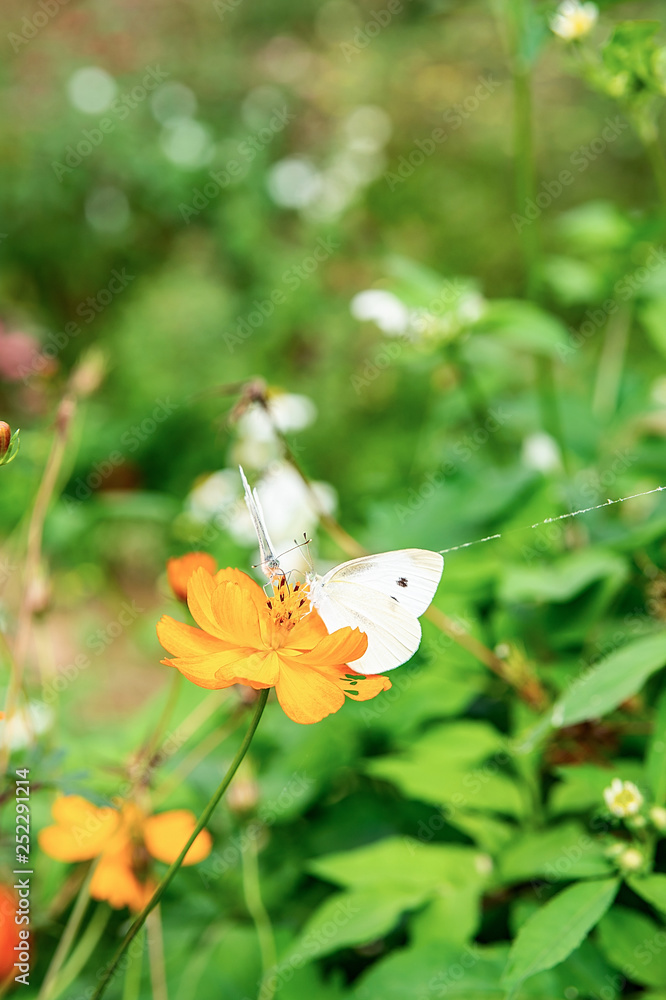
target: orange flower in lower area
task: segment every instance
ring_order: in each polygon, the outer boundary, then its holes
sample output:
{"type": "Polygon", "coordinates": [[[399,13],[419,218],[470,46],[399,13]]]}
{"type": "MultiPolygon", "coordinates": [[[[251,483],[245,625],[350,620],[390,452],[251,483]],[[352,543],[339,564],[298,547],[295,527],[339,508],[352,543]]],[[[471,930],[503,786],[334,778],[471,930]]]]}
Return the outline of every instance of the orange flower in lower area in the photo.
{"type": "Polygon", "coordinates": [[[175,667],[198,686],[217,690],[240,682],[259,690],[275,686],[278,699],[286,714],[299,723],[313,723],[340,709],[348,696],[363,702],[392,687],[388,678],[380,675],[366,676],[349,669],[347,663],[361,657],[367,649],[367,637],[357,629],[346,627],[329,634],[319,615],[310,608],[307,592],[297,584],[291,590],[283,577],[271,598],[244,572],[230,568],[219,571],[214,577],[203,569],[194,571],[188,587],[188,606],[199,629],[165,616],[157,623],[159,641],[174,658],[161,661],[175,667]]]}
{"type": "Polygon", "coordinates": [[[18,970],[14,968],[14,964],[19,961],[17,948],[21,942],[19,934],[19,927],[15,921],[19,900],[14,890],[6,885],[0,884],[0,987],[13,971],[18,975],[18,970]]]}
{"type": "MultiPolygon", "coordinates": [[[[177,858],[196,825],[196,817],[189,810],[176,810],[150,816],[133,803],[125,802],[118,808],[96,806],[80,796],[73,795],[57,798],[51,810],[56,824],[42,830],[38,838],[41,849],[51,857],[66,863],[99,858],[91,880],[90,893],[93,898],[107,901],[112,907],[120,908],[127,906],[138,912],[147,903],[157,885],[150,875],[151,858],[170,863],[177,858]]],[[[212,844],[210,834],[204,829],[197,837],[185,857],[183,865],[195,864],[209,855],[212,844]]]]}
{"type": "Polygon", "coordinates": [[[186,604],[188,582],[195,570],[202,567],[212,574],[216,571],[217,564],[213,556],[204,552],[195,551],[180,557],[170,558],[167,562],[167,576],[169,584],[176,598],[186,604]]]}

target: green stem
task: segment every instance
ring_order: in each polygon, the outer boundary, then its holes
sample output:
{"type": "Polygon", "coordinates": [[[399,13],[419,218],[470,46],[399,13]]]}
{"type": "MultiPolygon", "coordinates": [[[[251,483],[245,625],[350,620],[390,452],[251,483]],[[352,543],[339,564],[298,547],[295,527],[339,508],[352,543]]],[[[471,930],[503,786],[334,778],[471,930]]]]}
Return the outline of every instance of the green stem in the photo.
{"type": "Polygon", "coordinates": [[[595,388],[593,398],[593,413],[606,421],[614,415],[617,405],[624,366],[631,324],[631,309],[623,306],[615,315],[610,317],[607,323],[603,345],[599,361],[595,388]]]}
{"type": "Polygon", "coordinates": [[[646,154],[650,163],[655,180],[660,200],[662,212],[666,217],[666,159],[659,143],[657,134],[651,140],[644,139],[643,143],[646,154]]]}
{"type": "MultiPolygon", "coordinates": [[[[524,216],[528,203],[535,203],[536,191],[536,169],[533,144],[533,119],[531,84],[529,69],[524,65],[518,56],[514,56],[513,74],[514,104],[515,195],[517,215],[524,216]]],[[[522,254],[526,297],[534,301],[538,298],[540,282],[540,244],[538,220],[534,218],[521,225],[519,234],[522,254]]]]}
{"type": "Polygon", "coordinates": [[[162,929],[159,906],[147,917],[146,928],[148,943],[148,954],[151,984],[153,1000],[168,1000],[162,929]]]}
{"type": "MultiPolygon", "coordinates": [[[[129,962],[126,969],[123,987],[122,1000],[139,1000],[140,994],[143,963],[143,946],[133,961],[129,962]]],[[[143,928],[139,933],[143,936],[143,928]]]]}
{"type": "Polygon", "coordinates": [[[554,368],[552,359],[539,354],[536,358],[537,374],[537,383],[542,424],[547,433],[556,440],[560,450],[564,470],[567,476],[571,476],[571,470],[569,458],[565,443],[560,411],[558,404],[554,368]]]}
{"type": "Polygon", "coordinates": [[[277,955],[273,931],[269,915],[264,905],[261,894],[257,847],[255,838],[250,836],[248,848],[242,853],[242,875],[244,896],[248,911],[254,922],[259,943],[262,965],[262,979],[260,994],[262,1000],[272,1000],[275,992],[275,986],[271,981],[271,974],[277,964],[277,955]]]}
{"type": "Polygon", "coordinates": [[[168,697],[155,729],[147,741],[143,752],[143,756],[148,768],[150,765],[151,759],[177,705],[180,693],[182,680],[182,674],[178,671],[174,671],[168,697]]]}
{"type": "Polygon", "coordinates": [[[109,920],[112,910],[105,904],[100,904],[91,919],[85,931],[69,959],[62,969],[58,976],[51,994],[52,1000],[60,996],[75,979],[85,965],[100,939],[109,920]]]}
{"type": "Polygon", "coordinates": [[[51,990],[62,966],[67,957],[71,944],[75,938],[86,910],[89,900],[89,891],[95,865],[92,865],[81,887],[77,898],[50,964],[38,995],[38,1000],[48,1000],[51,994],[51,990]]]}
{"type": "Polygon", "coordinates": [[[99,1000],[105,992],[124,953],[144,924],[148,915],[160,901],[163,895],[180,868],[189,849],[210,818],[220,800],[226,791],[248,750],[266,705],[269,689],[264,689],[260,693],[249,728],[224,778],[201,815],[188,841],[177,858],[171,865],[149,901],[130,927],[114,957],[106,969],[103,977],[91,1000],[99,1000]]]}

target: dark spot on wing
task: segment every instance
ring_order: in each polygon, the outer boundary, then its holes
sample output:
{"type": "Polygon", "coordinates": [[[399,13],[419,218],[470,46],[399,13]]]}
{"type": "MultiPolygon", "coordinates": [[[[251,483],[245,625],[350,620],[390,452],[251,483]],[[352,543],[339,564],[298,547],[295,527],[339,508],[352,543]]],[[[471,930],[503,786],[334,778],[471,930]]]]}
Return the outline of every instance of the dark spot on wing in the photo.
{"type": "Polygon", "coordinates": [[[398,586],[405,588],[408,586],[408,582],[406,578],[405,577],[401,577],[396,581],[398,586]]]}
{"type": "Polygon", "coordinates": [[[394,595],[390,595],[393,600],[397,602],[398,602],[398,600],[394,595]]]}

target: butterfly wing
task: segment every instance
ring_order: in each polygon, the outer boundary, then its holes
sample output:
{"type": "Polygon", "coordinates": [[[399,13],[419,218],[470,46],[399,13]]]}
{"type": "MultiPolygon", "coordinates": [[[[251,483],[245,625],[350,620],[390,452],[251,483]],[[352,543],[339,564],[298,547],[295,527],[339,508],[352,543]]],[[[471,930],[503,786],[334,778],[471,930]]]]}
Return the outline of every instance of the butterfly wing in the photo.
{"type": "Polygon", "coordinates": [[[275,555],[266,527],[263,513],[256,490],[251,489],[241,466],[239,466],[240,473],[244,489],[245,501],[252,520],[259,544],[261,564],[261,568],[270,581],[282,573],[279,561],[275,555]]]}
{"type": "Polygon", "coordinates": [[[439,553],[418,549],[407,549],[363,557],[344,563],[310,584],[312,602],[330,631],[346,626],[358,627],[368,635],[368,651],[352,667],[359,672],[374,674],[399,666],[412,656],[420,644],[421,629],[417,619],[431,603],[443,571],[443,558],[439,553]]]}
{"type": "Polygon", "coordinates": [[[378,674],[394,668],[409,660],[421,642],[421,628],[417,618],[384,594],[353,583],[345,583],[341,591],[334,585],[331,594],[328,587],[323,589],[318,597],[313,597],[313,603],[329,632],[348,626],[362,630],[368,637],[368,647],[365,655],[349,664],[354,670],[364,674],[378,674]]]}

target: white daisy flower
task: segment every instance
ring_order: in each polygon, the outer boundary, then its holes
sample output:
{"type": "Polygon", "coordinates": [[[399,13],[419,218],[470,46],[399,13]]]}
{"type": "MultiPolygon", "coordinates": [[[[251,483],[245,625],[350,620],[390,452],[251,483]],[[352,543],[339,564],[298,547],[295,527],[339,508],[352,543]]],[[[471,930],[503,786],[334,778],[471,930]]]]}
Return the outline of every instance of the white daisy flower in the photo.
{"type": "Polygon", "coordinates": [[[579,0],[565,0],[558,7],[550,23],[551,30],[561,38],[567,41],[578,40],[588,35],[595,25],[598,18],[599,11],[595,3],[591,2],[580,3],[579,0]]]}
{"type": "Polygon", "coordinates": [[[616,816],[624,818],[635,815],[639,812],[644,800],[637,786],[631,782],[615,778],[603,793],[606,804],[610,812],[616,816]]]}

